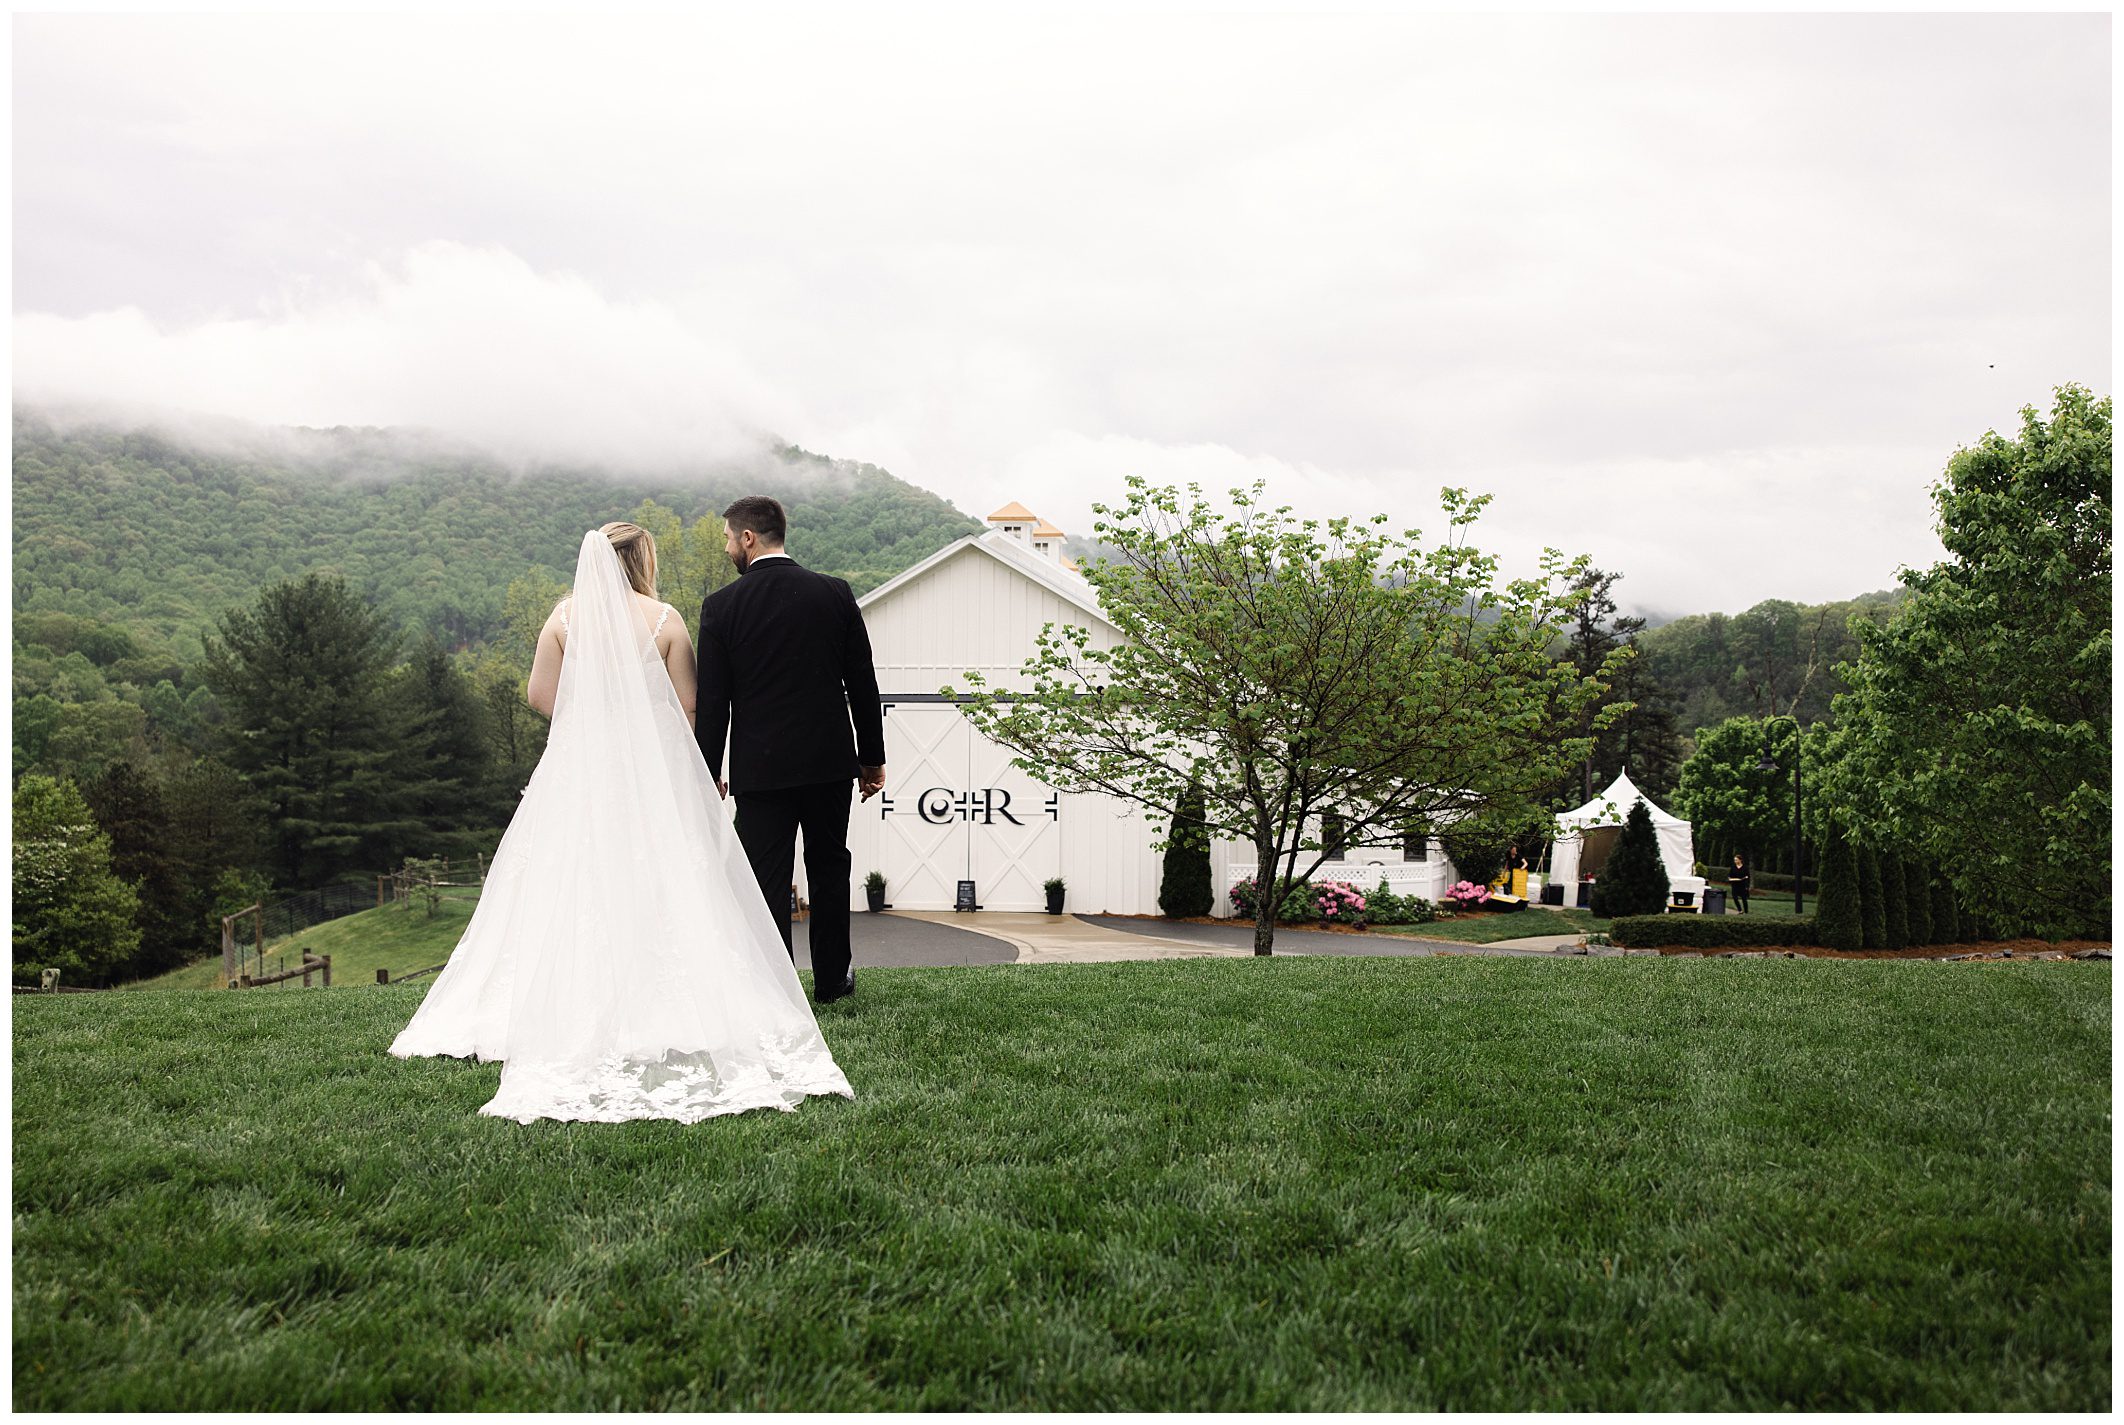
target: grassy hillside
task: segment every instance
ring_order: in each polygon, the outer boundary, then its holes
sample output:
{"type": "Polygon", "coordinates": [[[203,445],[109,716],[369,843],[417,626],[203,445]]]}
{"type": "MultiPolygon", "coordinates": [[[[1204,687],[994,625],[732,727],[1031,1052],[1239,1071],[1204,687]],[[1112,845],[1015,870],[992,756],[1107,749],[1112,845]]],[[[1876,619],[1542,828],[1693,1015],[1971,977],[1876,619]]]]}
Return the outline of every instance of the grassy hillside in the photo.
{"type": "MultiPolygon", "coordinates": [[[[448,899],[432,917],[418,903],[411,908],[389,905],[324,923],[266,946],[268,963],[279,957],[291,968],[300,963],[302,949],[332,957],[335,988],[345,985],[373,985],[376,970],[383,967],[396,976],[446,961],[470,919],[475,900],[448,899]]],[[[126,990],[215,989],[218,985],[222,965],[218,956],[162,975],[123,986],[126,990]]],[[[300,981],[270,986],[266,990],[301,990],[300,981]]]]}
{"type": "Polygon", "coordinates": [[[501,1066],[391,1059],[384,1050],[427,990],[24,997],[14,1016],[14,1403],[17,1409],[1005,1409],[2105,1410],[2110,1403],[2110,976],[2093,964],[1444,959],[1316,958],[865,972],[861,995],[820,1015],[858,1097],[696,1124],[522,1125],[479,1116],[501,1066]]]}

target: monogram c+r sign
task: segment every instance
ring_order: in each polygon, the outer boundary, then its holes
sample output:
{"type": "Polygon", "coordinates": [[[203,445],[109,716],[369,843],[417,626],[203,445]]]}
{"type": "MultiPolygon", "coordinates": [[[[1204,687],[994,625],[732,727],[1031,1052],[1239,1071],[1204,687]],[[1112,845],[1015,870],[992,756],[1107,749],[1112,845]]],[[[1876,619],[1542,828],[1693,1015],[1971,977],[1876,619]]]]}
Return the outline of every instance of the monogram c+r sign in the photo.
{"type": "MultiPolygon", "coordinates": [[[[938,826],[958,822],[994,825],[998,817],[1013,825],[1022,826],[1026,824],[1012,809],[1012,793],[1006,788],[993,787],[961,791],[939,786],[926,789],[917,796],[912,811],[925,822],[938,826]]],[[[1035,817],[1043,812],[1050,820],[1059,821],[1059,793],[1050,792],[1040,812],[1025,808],[1027,815],[1035,817]]],[[[897,806],[894,798],[880,797],[880,818],[893,814],[897,806]]]]}

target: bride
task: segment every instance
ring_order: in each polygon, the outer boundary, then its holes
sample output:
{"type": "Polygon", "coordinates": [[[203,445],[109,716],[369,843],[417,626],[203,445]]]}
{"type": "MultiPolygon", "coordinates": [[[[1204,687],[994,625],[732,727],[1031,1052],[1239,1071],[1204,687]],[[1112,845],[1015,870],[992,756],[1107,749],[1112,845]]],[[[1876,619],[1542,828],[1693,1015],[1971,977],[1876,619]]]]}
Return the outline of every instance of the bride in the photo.
{"type": "Polygon", "coordinates": [[[695,662],[684,622],[656,598],[653,537],[632,523],[616,522],[583,535],[573,590],[543,628],[527,694],[535,707],[550,698],[551,736],[496,853],[473,918],[425,1000],[389,1049],[395,1057],[454,1056],[504,1062],[498,1093],[479,1112],[527,1123],[540,1118],[587,1121],[665,1118],[685,1122],[762,1107],[793,1109],[808,1094],[854,1095],[826,1045],[691,730],[695,662]]]}

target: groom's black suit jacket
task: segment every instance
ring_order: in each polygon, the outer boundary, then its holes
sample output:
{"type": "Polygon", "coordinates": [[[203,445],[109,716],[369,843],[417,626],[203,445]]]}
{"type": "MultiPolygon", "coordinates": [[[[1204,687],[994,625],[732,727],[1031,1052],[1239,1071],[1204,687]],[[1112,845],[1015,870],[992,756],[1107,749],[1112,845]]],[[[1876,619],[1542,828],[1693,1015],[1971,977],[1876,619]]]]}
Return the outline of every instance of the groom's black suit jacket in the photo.
{"type": "Polygon", "coordinates": [[[789,558],[756,560],[741,577],[706,597],[700,615],[696,737],[709,770],[722,779],[725,735],[729,732],[729,786],[733,794],[853,779],[861,766],[885,765],[882,713],[867,631],[848,582],[802,568],[789,558]]]}

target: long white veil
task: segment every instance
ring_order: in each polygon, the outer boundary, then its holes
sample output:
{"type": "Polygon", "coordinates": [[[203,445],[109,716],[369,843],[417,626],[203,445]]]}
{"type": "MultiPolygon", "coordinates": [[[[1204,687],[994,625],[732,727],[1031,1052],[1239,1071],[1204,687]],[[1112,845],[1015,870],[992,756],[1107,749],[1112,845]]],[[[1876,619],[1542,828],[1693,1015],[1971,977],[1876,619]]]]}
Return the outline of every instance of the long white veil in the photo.
{"type": "Polygon", "coordinates": [[[764,1106],[792,1108],[808,1094],[853,1095],[822,1037],[646,625],[608,538],[592,529],[581,544],[550,739],[495,857],[478,907],[447,967],[391,1050],[395,1056],[458,1055],[505,1062],[498,1094],[480,1112],[528,1122],[538,1117],[604,1121],[649,1117],[691,1120],[764,1106]]]}

